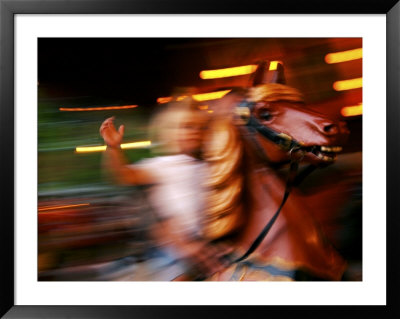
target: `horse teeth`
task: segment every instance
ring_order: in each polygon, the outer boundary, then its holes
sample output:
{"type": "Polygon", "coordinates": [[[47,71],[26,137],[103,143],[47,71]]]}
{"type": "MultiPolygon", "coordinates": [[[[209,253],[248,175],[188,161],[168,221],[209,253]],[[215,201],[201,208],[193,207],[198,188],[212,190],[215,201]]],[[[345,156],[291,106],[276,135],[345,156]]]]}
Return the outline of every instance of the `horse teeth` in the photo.
{"type": "Polygon", "coordinates": [[[321,146],[321,151],[330,152],[340,152],[342,149],[342,147],[338,146],[337,147],[333,147],[321,146]]]}
{"type": "Polygon", "coordinates": [[[319,154],[318,152],[317,157],[323,161],[334,161],[335,159],[335,157],[329,156],[324,155],[320,153],[319,154]]]}

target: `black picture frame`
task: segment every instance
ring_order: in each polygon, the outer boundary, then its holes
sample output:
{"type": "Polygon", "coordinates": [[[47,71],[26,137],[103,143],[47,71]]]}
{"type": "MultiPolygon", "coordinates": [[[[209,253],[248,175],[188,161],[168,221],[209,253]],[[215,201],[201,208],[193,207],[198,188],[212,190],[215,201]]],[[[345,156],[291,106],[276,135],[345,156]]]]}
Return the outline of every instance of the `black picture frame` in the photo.
{"type": "MultiPolygon", "coordinates": [[[[1,253],[0,292],[0,314],[6,318],[136,318],[180,317],[201,318],[212,316],[220,318],[245,317],[261,315],[305,318],[322,316],[326,318],[343,318],[358,317],[370,315],[374,318],[400,318],[399,295],[399,254],[397,245],[399,241],[399,203],[396,199],[397,191],[395,184],[399,179],[399,172],[397,165],[400,161],[399,155],[400,117],[399,62],[400,52],[400,5],[397,0],[379,1],[370,0],[302,1],[297,0],[271,1],[244,1],[224,2],[220,1],[144,0],[125,1],[121,0],[54,0],[50,1],[0,0],[0,41],[0,137],[0,180],[3,187],[0,193],[1,213],[1,222],[0,241],[2,245],[1,253]],[[385,14],[387,25],[387,103],[386,132],[377,131],[382,137],[382,144],[386,143],[386,171],[381,172],[387,176],[386,210],[387,224],[387,279],[387,297],[387,306],[153,306],[31,306],[15,305],[14,300],[14,168],[14,119],[14,19],[16,14],[123,14],[149,14],[281,14],[385,14]]],[[[376,218],[380,218],[384,212],[376,212],[376,218]]]]}

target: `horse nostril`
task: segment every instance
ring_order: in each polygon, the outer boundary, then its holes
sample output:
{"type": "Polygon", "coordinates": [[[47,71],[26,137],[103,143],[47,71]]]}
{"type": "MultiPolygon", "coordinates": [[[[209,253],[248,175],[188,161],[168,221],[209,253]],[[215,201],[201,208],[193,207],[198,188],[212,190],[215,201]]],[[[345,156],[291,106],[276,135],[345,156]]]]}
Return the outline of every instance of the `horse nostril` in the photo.
{"type": "Polygon", "coordinates": [[[339,131],[338,126],[335,124],[332,123],[328,124],[324,124],[323,126],[323,130],[326,134],[330,135],[337,134],[339,131]]]}

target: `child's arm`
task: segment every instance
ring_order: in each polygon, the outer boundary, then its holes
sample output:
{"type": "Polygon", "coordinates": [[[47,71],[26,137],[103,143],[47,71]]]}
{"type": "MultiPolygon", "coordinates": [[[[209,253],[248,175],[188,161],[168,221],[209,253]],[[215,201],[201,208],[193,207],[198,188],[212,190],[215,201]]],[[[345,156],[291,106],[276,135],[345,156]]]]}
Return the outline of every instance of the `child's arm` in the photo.
{"type": "Polygon", "coordinates": [[[116,183],[126,185],[140,185],[151,184],[155,182],[154,176],[147,170],[141,167],[137,167],[133,165],[128,165],[125,157],[120,147],[123,138],[124,130],[124,126],[122,125],[116,130],[113,123],[114,117],[112,117],[105,120],[100,127],[100,134],[103,138],[107,146],[106,150],[103,157],[103,168],[108,172],[109,172],[116,183]]]}

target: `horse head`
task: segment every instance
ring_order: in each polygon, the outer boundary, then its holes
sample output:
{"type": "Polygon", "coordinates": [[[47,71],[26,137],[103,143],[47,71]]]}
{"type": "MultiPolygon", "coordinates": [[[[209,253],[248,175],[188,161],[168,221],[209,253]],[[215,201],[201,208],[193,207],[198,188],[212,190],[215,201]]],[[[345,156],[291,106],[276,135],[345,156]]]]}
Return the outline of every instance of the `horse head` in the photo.
{"type": "Polygon", "coordinates": [[[236,108],[236,112],[242,120],[242,124],[250,133],[254,133],[254,138],[260,146],[264,149],[269,161],[273,163],[289,161],[292,150],[301,151],[303,160],[316,165],[333,163],[336,158],[336,154],[341,151],[349,133],[345,123],[330,119],[321,114],[306,108],[301,93],[292,87],[277,83],[260,84],[250,89],[246,101],[236,108]]]}

